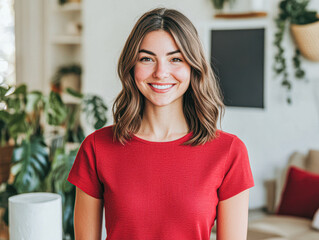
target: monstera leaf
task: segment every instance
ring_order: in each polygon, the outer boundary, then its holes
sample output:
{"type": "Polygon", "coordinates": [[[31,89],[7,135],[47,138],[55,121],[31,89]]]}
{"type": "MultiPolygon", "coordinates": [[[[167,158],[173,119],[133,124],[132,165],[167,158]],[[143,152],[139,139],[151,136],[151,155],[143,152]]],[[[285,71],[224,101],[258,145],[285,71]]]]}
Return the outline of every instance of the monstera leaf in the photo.
{"type": "Polygon", "coordinates": [[[87,117],[88,122],[92,124],[95,129],[98,129],[102,127],[106,124],[107,120],[106,114],[108,109],[106,105],[104,104],[103,99],[95,95],[89,95],[84,98],[84,106],[83,110],[87,117]]]}
{"type": "Polygon", "coordinates": [[[48,150],[46,145],[41,137],[31,137],[30,141],[24,140],[20,146],[15,148],[14,150],[12,162],[19,165],[19,169],[17,174],[15,178],[14,185],[19,193],[32,192],[39,190],[41,183],[47,175],[50,169],[50,163],[48,159],[48,150]]]}
{"type": "MultiPolygon", "coordinates": [[[[1,129],[5,130],[13,139],[16,139],[17,138],[19,134],[27,132],[28,127],[25,121],[26,116],[25,112],[14,113],[10,113],[5,111],[1,111],[0,109],[0,121],[2,125],[1,129]]],[[[1,132],[0,134],[1,136],[1,132]]]]}
{"type": "Polygon", "coordinates": [[[24,107],[27,101],[27,87],[24,83],[23,85],[18,86],[13,92],[7,95],[8,96],[7,100],[8,108],[10,109],[14,109],[15,113],[16,112],[22,111],[20,110],[25,108],[24,107]]]}
{"type": "Polygon", "coordinates": [[[54,126],[60,125],[64,122],[67,116],[67,111],[66,107],[61,98],[59,94],[51,90],[48,103],[46,105],[46,112],[48,123],[51,125],[56,125],[54,126]]]}
{"type": "Polygon", "coordinates": [[[67,179],[69,173],[74,162],[78,149],[73,150],[69,153],[65,153],[65,149],[63,148],[59,148],[55,150],[55,151],[50,173],[48,177],[48,190],[54,192],[61,194],[70,192],[72,189],[73,185],[68,182],[67,179]]]}
{"type": "Polygon", "coordinates": [[[47,180],[48,187],[47,190],[58,193],[62,196],[63,218],[63,225],[64,233],[71,235],[72,240],[74,237],[74,232],[73,228],[74,224],[73,221],[75,194],[75,188],[72,184],[67,181],[67,178],[75,159],[76,155],[78,151],[78,148],[74,150],[70,151],[70,153],[66,153],[64,148],[58,148],[55,152],[50,173],[47,180]]]}
{"type": "Polygon", "coordinates": [[[27,131],[28,127],[25,120],[26,118],[26,113],[24,112],[19,113],[11,114],[9,118],[8,119],[8,128],[10,136],[14,138],[17,138],[19,134],[28,132],[27,131]]]}

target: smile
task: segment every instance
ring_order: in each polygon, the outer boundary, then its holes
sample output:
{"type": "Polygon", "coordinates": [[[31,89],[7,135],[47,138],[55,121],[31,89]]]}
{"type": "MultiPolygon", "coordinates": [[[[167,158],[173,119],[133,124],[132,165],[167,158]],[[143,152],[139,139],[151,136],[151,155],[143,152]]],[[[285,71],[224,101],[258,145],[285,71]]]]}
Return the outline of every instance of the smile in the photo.
{"type": "Polygon", "coordinates": [[[150,84],[151,86],[157,89],[167,89],[172,87],[174,85],[172,84],[166,85],[162,85],[150,84]]]}
{"type": "Polygon", "coordinates": [[[165,93],[170,91],[175,85],[176,84],[155,84],[149,83],[150,88],[155,92],[158,93],[165,93]]]}

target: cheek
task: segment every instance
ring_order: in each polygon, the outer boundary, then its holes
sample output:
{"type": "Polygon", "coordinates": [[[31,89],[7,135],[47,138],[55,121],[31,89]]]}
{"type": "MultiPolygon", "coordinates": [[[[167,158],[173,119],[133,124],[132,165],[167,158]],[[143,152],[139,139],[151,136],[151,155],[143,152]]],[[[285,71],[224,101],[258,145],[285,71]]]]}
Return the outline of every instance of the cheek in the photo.
{"type": "Polygon", "coordinates": [[[140,67],[138,63],[135,67],[134,72],[134,78],[137,84],[142,82],[144,81],[151,76],[152,72],[150,67],[141,66],[140,67]]]}
{"type": "Polygon", "coordinates": [[[190,67],[182,67],[178,69],[177,68],[174,74],[175,78],[181,82],[183,82],[188,83],[190,80],[190,71],[191,73],[190,67]]]}

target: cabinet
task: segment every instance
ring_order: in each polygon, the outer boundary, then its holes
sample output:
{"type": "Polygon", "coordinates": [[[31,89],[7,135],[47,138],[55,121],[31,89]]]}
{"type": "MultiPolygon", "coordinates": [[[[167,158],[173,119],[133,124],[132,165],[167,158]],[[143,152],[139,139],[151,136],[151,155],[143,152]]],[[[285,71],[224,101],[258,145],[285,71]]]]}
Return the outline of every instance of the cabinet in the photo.
{"type": "Polygon", "coordinates": [[[44,90],[48,92],[50,89],[52,78],[60,66],[74,64],[78,64],[82,65],[82,30],[83,26],[82,17],[82,4],[80,1],[74,2],[68,2],[60,5],[58,0],[45,0],[44,9],[44,19],[45,23],[44,36],[44,74],[45,88],[44,90]]]}

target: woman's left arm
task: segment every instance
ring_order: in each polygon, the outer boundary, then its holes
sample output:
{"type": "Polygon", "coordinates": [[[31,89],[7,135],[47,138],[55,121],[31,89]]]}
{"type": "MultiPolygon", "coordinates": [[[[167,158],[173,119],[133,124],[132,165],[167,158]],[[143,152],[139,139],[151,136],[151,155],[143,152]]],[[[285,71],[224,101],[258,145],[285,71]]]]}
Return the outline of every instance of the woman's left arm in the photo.
{"type": "Polygon", "coordinates": [[[217,240],[246,240],[247,238],[248,215],[249,197],[249,191],[248,189],[228,199],[219,202],[217,212],[217,240]]]}

